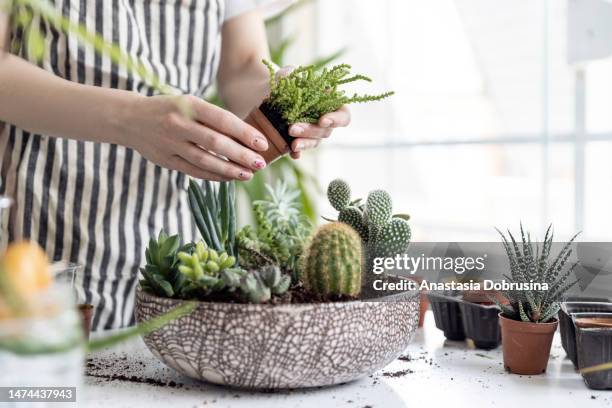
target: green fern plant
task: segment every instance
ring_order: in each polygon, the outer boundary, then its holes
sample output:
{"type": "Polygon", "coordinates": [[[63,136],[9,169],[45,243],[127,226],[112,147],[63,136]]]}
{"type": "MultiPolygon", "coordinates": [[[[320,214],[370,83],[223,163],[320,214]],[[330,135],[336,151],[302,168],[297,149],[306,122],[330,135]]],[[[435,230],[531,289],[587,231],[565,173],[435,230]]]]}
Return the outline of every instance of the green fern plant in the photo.
{"type": "Polygon", "coordinates": [[[574,235],[562,248],[555,258],[549,259],[553,241],[552,224],[548,227],[544,240],[541,245],[532,242],[530,234],[526,234],[521,223],[520,227],[521,239],[520,245],[508,229],[508,237],[497,228],[509,261],[510,273],[503,276],[510,283],[521,283],[526,284],[532,282],[546,283],[549,290],[523,290],[503,291],[504,296],[509,300],[509,304],[503,304],[494,298],[506,317],[525,322],[546,323],[555,317],[560,307],[560,298],[579,280],[567,281],[578,263],[573,263],[570,267],[565,268],[572,251],[571,246],[578,234],[574,235]]]}
{"type": "Polygon", "coordinates": [[[352,82],[361,81],[371,82],[370,78],[359,74],[351,75],[351,67],[347,64],[342,64],[329,68],[317,69],[316,65],[300,66],[287,75],[279,78],[276,74],[275,67],[267,60],[262,61],[268,68],[270,77],[269,82],[270,94],[265,102],[273,109],[280,113],[284,120],[289,124],[301,122],[306,123],[316,123],[323,114],[335,111],[345,104],[362,103],[381,100],[394,94],[394,92],[388,92],[377,95],[347,95],[341,86],[352,82]]]}
{"type": "Polygon", "coordinates": [[[299,194],[297,190],[289,188],[283,181],[277,183],[275,189],[266,184],[268,194],[265,200],[254,201],[253,206],[256,222],[256,227],[246,226],[238,232],[236,240],[242,266],[251,269],[255,269],[268,264],[278,265],[285,272],[296,272],[298,261],[311,228],[310,220],[301,213],[298,200],[299,194]]]}

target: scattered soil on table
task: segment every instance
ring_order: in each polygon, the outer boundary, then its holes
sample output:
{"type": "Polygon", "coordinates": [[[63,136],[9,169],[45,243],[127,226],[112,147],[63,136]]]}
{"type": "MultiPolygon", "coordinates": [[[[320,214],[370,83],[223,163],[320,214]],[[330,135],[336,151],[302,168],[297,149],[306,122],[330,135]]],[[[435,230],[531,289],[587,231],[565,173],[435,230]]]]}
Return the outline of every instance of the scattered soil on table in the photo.
{"type": "Polygon", "coordinates": [[[414,371],[410,369],[406,369],[402,370],[393,372],[383,372],[382,375],[383,377],[392,378],[400,378],[406,376],[406,375],[414,373],[414,371]]]}
{"type": "Polygon", "coordinates": [[[175,388],[183,388],[184,384],[178,383],[172,380],[168,381],[164,381],[154,378],[145,377],[133,374],[123,374],[135,371],[145,369],[146,365],[143,361],[128,361],[127,356],[116,356],[108,359],[87,359],[85,364],[86,374],[89,377],[101,379],[109,381],[118,381],[142,384],[146,384],[155,386],[175,388]]]}

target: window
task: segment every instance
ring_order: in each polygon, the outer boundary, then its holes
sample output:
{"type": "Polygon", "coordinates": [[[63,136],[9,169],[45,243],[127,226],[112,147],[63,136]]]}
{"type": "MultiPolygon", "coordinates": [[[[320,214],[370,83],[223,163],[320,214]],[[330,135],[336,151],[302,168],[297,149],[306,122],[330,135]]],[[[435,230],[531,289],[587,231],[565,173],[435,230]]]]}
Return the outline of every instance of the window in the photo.
{"type": "MultiPolygon", "coordinates": [[[[315,18],[317,54],[327,54],[345,46],[348,52],[342,57],[359,71],[370,74],[376,81],[359,90],[395,90],[398,94],[383,103],[352,107],[353,123],[349,129],[339,131],[317,154],[317,175],[324,186],[335,177],[346,178],[360,196],[377,187],[392,190],[396,210],[411,213],[415,241],[473,241],[498,239],[493,227],[517,227],[520,220],[533,232],[542,232],[552,221],[558,240],[567,239],[574,231],[583,230],[582,240],[609,240],[612,229],[612,114],[612,60],[605,59],[576,66],[568,63],[567,48],[568,2],[541,0],[456,0],[412,1],[320,0],[315,18]],[[584,117],[585,133],[575,131],[584,117]]],[[[332,211],[322,197],[321,208],[324,215],[332,211]]]]}

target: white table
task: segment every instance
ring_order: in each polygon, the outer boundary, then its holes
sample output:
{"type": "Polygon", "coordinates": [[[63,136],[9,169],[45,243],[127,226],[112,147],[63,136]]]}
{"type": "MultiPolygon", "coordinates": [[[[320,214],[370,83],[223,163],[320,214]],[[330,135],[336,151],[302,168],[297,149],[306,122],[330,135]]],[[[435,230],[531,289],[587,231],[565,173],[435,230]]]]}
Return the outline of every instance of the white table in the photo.
{"type": "Polygon", "coordinates": [[[80,394],[81,405],[92,407],[218,407],[281,408],[304,407],[390,408],[401,407],[501,407],[534,406],[538,402],[550,407],[612,407],[612,391],[596,391],[586,388],[579,374],[575,373],[571,362],[567,359],[556,334],[546,375],[530,377],[505,373],[502,366],[501,347],[492,351],[470,349],[465,343],[446,341],[441,331],[435,328],[433,317],[429,310],[424,329],[419,329],[406,352],[412,361],[397,360],[371,377],[338,386],[317,389],[284,391],[273,393],[250,392],[196,382],[184,377],[160,363],[149,352],[140,339],[91,355],[88,372],[96,376],[87,375],[85,379],[85,389],[80,394]]]}

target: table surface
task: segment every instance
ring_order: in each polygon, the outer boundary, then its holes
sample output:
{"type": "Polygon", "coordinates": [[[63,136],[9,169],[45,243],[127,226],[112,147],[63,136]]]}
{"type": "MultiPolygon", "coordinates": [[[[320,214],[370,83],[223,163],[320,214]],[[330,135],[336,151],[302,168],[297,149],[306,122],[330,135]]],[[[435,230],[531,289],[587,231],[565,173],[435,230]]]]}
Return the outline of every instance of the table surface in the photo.
{"type": "Polygon", "coordinates": [[[540,401],[551,407],[612,407],[612,391],[597,391],[588,389],[574,369],[561,347],[558,332],[555,336],[547,372],[538,376],[522,376],[505,373],[502,364],[501,347],[491,351],[473,349],[467,343],[449,341],[435,328],[433,316],[429,310],[424,329],[419,329],[403,356],[372,376],[343,385],[314,389],[271,392],[252,392],[197,382],[183,376],[159,362],[146,348],[140,338],[113,348],[91,354],[86,365],[85,389],[81,396],[85,399],[87,407],[230,407],[283,407],[344,407],[351,408],[449,406],[454,407],[529,406],[540,401]]]}

